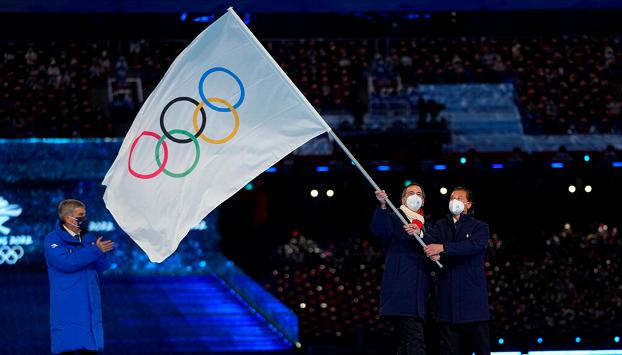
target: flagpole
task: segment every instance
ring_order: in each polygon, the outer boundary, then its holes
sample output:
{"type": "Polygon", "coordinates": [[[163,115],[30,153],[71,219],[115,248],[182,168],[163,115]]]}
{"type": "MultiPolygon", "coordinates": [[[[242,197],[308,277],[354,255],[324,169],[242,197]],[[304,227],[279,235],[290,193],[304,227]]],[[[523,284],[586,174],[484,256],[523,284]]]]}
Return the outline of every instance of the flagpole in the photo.
{"type": "MultiPolygon", "coordinates": [[[[249,39],[265,57],[269,61],[270,61],[290,87],[293,90],[298,94],[297,97],[321,123],[325,128],[327,132],[348,157],[375,190],[380,190],[380,188],[339,138],[332,130],[331,128],[288,76],[280,66],[263,46],[252,33],[231,6],[227,10],[244,30],[245,34],[249,39]]],[[[384,200],[396,215],[405,226],[409,223],[388,198],[384,200]]],[[[421,238],[415,236],[414,239],[424,248],[426,245],[421,238]]],[[[435,261],[438,266],[443,267],[439,261],[435,261]]]]}

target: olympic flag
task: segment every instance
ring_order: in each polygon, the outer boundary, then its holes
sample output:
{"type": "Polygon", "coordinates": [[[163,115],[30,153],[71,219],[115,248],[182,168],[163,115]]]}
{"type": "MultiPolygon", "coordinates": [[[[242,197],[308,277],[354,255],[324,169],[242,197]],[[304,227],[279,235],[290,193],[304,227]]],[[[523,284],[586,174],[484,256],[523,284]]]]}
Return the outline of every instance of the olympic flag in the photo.
{"type": "Polygon", "coordinates": [[[309,103],[245,25],[233,10],[230,10],[207,28],[176,58],[160,82],[141,108],[126,136],[116,158],[102,182],[106,187],[104,198],[105,204],[119,225],[146,253],[152,262],[161,262],[173,253],[191,228],[199,223],[204,217],[254,178],[301,145],[330,128],[309,103]]]}

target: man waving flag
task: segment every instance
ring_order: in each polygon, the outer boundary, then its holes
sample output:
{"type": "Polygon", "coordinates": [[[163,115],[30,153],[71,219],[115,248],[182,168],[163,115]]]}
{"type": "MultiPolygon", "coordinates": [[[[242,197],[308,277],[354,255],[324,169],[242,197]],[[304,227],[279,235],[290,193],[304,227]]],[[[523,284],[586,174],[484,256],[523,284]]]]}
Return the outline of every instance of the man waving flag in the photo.
{"type": "Polygon", "coordinates": [[[117,157],[103,180],[106,190],[103,198],[107,207],[123,230],[145,251],[152,262],[161,262],[173,253],[191,228],[196,225],[210,212],[257,176],[301,145],[330,128],[323,120],[248,29],[233,10],[230,10],[206,29],[177,57],[160,82],[141,108],[124,140],[117,157]]]}

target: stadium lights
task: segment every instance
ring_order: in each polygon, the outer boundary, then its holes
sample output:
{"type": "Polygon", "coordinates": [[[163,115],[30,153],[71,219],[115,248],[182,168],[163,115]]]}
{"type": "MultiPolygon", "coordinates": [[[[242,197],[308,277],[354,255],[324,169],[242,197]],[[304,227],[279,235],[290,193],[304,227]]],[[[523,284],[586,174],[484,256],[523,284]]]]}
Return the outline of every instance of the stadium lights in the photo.
{"type": "Polygon", "coordinates": [[[443,187],[441,187],[440,192],[442,195],[446,195],[448,192],[447,188],[443,187]]]}
{"type": "Polygon", "coordinates": [[[329,197],[333,197],[334,195],[334,190],[330,189],[326,191],[326,196],[329,197]]]}
{"type": "Polygon", "coordinates": [[[593,190],[592,189],[591,185],[587,185],[584,187],[584,191],[587,193],[589,193],[593,190]]]}
{"type": "Polygon", "coordinates": [[[316,166],[316,172],[328,172],[330,170],[328,166],[316,166]]]}
{"type": "Polygon", "coordinates": [[[311,198],[312,197],[314,198],[317,197],[319,194],[318,190],[314,189],[310,191],[311,198]]]}
{"type": "Polygon", "coordinates": [[[560,169],[564,168],[564,163],[562,162],[552,162],[551,164],[551,168],[556,169],[560,169]]]}
{"type": "Polygon", "coordinates": [[[574,185],[570,185],[568,188],[568,191],[571,193],[575,193],[576,191],[576,187],[574,185]]]}

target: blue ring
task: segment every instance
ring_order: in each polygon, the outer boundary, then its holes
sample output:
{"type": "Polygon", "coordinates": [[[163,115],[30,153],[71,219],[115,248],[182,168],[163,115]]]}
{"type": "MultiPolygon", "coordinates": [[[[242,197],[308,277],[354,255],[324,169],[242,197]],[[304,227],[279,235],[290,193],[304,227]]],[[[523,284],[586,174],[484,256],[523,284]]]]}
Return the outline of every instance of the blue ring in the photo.
{"type": "Polygon", "coordinates": [[[209,102],[204,93],[203,89],[203,85],[206,78],[212,73],[220,71],[228,74],[235,79],[238,84],[240,88],[240,96],[237,102],[232,106],[236,109],[241,105],[245,97],[245,91],[242,82],[238,76],[231,71],[223,67],[215,67],[206,71],[201,77],[199,81],[199,94],[203,102],[207,106],[216,111],[221,112],[228,112],[232,111],[227,107],[223,108],[216,106],[209,102]]]}

